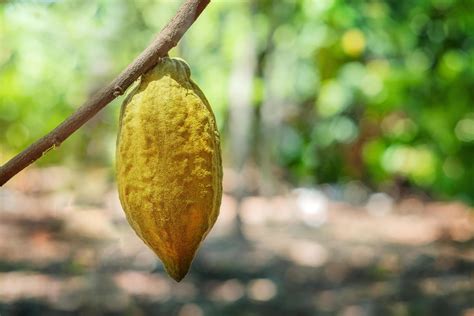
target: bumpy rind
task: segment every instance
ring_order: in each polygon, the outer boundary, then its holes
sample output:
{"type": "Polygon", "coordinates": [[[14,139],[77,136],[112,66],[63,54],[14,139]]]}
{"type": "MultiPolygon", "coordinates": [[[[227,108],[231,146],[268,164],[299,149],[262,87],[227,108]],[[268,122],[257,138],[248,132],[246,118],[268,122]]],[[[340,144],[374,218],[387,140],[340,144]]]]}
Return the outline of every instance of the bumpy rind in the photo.
{"type": "Polygon", "coordinates": [[[197,249],[214,224],[218,216],[222,193],[222,170],[219,135],[212,110],[202,91],[190,78],[190,67],[182,60],[177,58],[163,58],[158,65],[143,76],[139,85],[127,98],[122,107],[117,145],[117,178],[120,201],[130,224],[137,234],[161,259],[169,275],[179,282],[187,273],[197,249]]]}

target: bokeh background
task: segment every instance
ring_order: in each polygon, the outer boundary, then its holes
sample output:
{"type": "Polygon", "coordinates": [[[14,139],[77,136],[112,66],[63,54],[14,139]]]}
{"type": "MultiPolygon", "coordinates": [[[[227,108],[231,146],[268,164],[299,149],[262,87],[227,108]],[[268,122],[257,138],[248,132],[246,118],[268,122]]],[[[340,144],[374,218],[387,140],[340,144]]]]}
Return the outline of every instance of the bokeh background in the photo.
{"type": "MultiPolygon", "coordinates": [[[[161,265],[127,225],[118,200],[114,180],[114,152],[121,96],[77,132],[0,190],[0,315],[346,315],[474,315],[474,68],[474,2],[469,0],[371,1],[315,0],[253,1],[213,0],[171,54],[188,60],[193,76],[212,104],[223,140],[224,194],[220,217],[184,281],[178,284],[166,276],[161,265]]],[[[182,1],[128,0],[0,1],[0,164],[6,161],[35,140],[47,133],[130,63],[174,14],[182,1]]]]}

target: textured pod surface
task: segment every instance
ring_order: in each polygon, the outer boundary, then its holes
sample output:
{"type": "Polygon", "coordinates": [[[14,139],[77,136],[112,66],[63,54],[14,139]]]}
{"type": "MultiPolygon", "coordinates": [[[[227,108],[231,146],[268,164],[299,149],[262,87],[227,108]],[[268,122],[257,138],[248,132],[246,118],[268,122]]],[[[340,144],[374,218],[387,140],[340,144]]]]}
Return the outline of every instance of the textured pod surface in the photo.
{"type": "Polygon", "coordinates": [[[188,271],[197,249],[212,227],[218,216],[222,192],[222,171],[219,135],[211,108],[203,93],[191,79],[189,66],[182,60],[177,58],[164,58],[155,67],[142,76],[140,84],[127,98],[124,102],[120,119],[120,127],[117,142],[117,179],[120,201],[130,224],[137,234],[161,259],[169,275],[179,282],[188,271]]]}

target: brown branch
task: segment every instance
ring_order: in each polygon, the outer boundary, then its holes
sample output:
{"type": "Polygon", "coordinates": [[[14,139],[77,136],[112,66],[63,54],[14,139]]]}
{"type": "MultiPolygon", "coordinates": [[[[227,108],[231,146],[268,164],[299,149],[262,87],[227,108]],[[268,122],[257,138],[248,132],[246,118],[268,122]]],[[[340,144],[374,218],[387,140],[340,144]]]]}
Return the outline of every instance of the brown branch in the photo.
{"type": "Polygon", "coordinates": [[[159,58],[165,56],[171,48],[175,47],[184,34],[194,22],[205,8],[209,4],[210,0],[186,0],[179,9],[176,14],[170,21],[161,31],[150,45],[116,78],[82,105],[79,109],[49,133],[34,143],[0,167],[0,187],[19,172],[35,161],[52,148],[57,147],[66,139],[108,104],[118,96],[124,93],[128,87],[144,73],[158,62],[159,58]]]}

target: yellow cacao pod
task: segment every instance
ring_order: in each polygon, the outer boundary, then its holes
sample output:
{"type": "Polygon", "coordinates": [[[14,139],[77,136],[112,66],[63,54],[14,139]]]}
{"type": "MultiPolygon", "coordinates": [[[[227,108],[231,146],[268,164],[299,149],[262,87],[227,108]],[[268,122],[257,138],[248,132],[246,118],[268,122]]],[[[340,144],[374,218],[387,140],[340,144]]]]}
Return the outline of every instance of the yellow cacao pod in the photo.
{"type": "Polygon", "coordinates": [[[190,78],[190,67],[180,58],[163,58],[155,67],[142,76],[139,86],[129,95],[122,105],[116,155],[117,181],[120,200],[128,221],[137,234],[161,259],[169,275],[178,282],[187,274],[198,247],[213,226],[218,216],[222,193],[222,170],[219,135],[214,115],[208,102],[201,90],[190,78]]]}

